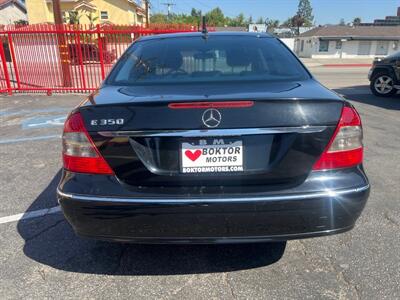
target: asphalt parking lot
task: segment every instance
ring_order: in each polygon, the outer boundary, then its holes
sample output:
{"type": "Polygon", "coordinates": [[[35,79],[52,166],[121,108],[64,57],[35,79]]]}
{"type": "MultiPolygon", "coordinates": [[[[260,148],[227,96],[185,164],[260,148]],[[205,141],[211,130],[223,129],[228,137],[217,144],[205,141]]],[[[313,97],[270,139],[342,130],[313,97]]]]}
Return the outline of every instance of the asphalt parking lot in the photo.
{"type": "Polygon", "coordinates": [[[76,237],[58,209],[55,192],[60,175],[61,159],[61,146],[59,138],[66,113],[82,99],[83,95],[18,95],[0,97],[0,294],[2,299],[29,298],[87,298],[228,299],[287,299],[291,298],[332,299],[400,299],[400,134],[400,95],[388,99],[373,97],[368,89],[366,75],[368,68],[333,68],[315,67],[310,69],[324,84],[349,98],[363,117],[365,138],[365,166],[372,188],[370,199],[355,228],[350,232],[334,236],[286,242],[245,245],[229,245],[175,246],[115,244],[81,239],[76,237]]]}

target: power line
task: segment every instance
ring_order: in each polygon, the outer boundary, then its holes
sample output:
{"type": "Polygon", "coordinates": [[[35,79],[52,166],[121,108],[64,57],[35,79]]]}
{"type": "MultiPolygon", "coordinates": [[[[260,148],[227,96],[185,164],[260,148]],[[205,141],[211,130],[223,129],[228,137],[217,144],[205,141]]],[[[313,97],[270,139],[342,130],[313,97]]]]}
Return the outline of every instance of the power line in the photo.
{"type": "Polygon", "coordinates": [[[197,0],[195,0],[196,2],[203,6],[207,7],[211,9],[212,7],[209,5],[204,3],[204,2],[197,0]]]}
{"type": "Polygon", "coordinates": [[[157,10],[157,12],[160,12],[161,11],[160,6],[160,0],[156,0],[156,4],[154,4],[152,5],[157,7],[157,8],[153,10],[157,10]]]}
{"type": "Polygon", "coordinates": [[[161,11],[160,4],[160,0],[153,0],[151,1],[150,2],[150,7],[152,12],[155,13],[160,13],[161,11]]]}

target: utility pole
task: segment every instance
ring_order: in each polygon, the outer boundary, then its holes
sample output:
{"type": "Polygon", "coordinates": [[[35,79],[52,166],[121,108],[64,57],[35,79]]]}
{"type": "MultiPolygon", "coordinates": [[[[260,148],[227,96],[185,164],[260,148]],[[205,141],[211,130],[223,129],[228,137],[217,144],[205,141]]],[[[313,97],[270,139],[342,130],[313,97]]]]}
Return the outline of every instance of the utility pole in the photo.
{"type": "Polygon", "coordinates": [[[55,24],[63,24],[63,21],[61,11],[60,0],[52,0],[53,6],[53,12],[55,24]]]}
{"type": "MultiPolygon", "coordinates": [[[[64,33],[58,33],[57,36],[58,38],[59,56],[62,72],[63,87],[71,87],[72,85],[69,59],[68,46],[65,38],[64,33]]],[[[52,0],[53,8],[54,22],[55,20],[56,30],[62,29],[63,21],[62,17],[61,10],[60,0],[52,0]]]]}
{"type": "Polygon", "coordinates": [[[149,0],[144,0],[145,4],[145,8],[146,20],[146,28],[149,28],[149,20],[150,16],[149,11],[149,0]]]}
{"type": "Polygon", "coordinates": [[[168,14],[168,19],[170,19],[171,9],[171,7],[176,5],[176,4],[169,2],[165,2],[167,3],[163,3],[161,4],[167,6],[168,14]]]}

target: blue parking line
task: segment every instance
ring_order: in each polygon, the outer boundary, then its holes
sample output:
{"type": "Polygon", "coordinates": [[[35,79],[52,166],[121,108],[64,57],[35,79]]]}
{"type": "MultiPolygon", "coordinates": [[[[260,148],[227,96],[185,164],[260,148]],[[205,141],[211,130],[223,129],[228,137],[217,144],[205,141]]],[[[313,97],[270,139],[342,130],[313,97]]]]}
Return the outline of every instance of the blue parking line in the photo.
{"type": "Polygon", "coordinates": [[[44,109],[32,109],[28,110],[24,109],[16,111],[14,110],[0,110],[0,116],[6,117],[18,115],[32,114],[43,113],[49,113],[56,112],[60,113],[63,112],[67,112],[71,110],[72,109],[66,108],[48,108],[44,109]]]}
{"type": "Polygon", "coordinates": [[[47,116],[37,117],[26,119],[22,121],[22,129],[30,129],[43,128],[57,126],[63,126],[67,116],[65,115],[59,115],[55,116],[47,116]]]}
{"type": "Polygon", "coordinates": [[[6,139],[0,140],[0,144],[16,143],[21,142],[34,141],[50,139],[61,138],[61,136],[59,135],[47,135],[45,136],[28,137],[24,138],[6,139]]]}

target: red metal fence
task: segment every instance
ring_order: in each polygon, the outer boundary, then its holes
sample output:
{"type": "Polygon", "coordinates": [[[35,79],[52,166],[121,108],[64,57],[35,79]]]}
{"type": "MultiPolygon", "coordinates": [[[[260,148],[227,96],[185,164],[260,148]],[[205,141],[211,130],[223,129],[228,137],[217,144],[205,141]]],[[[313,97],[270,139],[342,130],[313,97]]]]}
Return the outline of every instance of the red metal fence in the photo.
{"type": "Polygon", "coordinates": [[[169,33],[197,31],[197,26],[187,25],[152,25],[148,28],[137,26],[115,25],[63,25],[40,24],[25,26],[0,26],[0,93],[27,92],[68,92],[87,92],[95,90],[100,84],[110,70],[113,64],[122,54],[129,45],[140,36],[169,33]]]}

